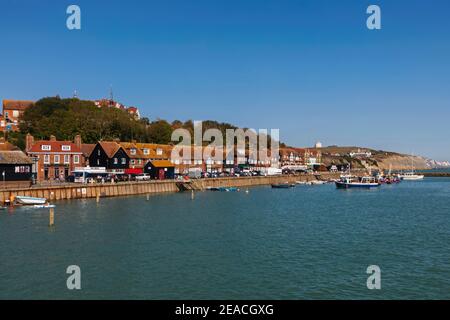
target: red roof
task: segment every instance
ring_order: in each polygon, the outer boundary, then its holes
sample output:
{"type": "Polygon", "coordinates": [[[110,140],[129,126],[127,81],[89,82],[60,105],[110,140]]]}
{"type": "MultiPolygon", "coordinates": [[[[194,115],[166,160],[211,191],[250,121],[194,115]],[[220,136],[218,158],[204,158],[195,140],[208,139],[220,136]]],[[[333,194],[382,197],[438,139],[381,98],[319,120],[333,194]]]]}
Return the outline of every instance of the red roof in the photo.
{"type": "Polygon", "coordinates": [[[81,154],[82,153],[79,147],[74,143],[70,141],[56,141],[42,140],[40,141],[36,141],[29,151],[27,152],[32,153],[69,153],[67,154],[73,153],[77,153],[81,154]],[[50,146],[50,148],[49,149],[45,147],[42,146],[50,146]],[[69,145],[70,149],[66,147],[69,145]],[[64,149],[63,151],[63,147],[64,145],[64,149]],[[66,148],[68,149],[70,150],[66,150],[66,148]]]}

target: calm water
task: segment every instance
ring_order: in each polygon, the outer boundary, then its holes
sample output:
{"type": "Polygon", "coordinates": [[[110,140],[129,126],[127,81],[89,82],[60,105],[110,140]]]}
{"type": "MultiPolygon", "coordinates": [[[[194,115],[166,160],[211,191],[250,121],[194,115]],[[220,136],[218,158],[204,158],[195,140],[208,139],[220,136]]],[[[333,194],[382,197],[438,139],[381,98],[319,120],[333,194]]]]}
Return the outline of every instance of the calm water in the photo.
{"type": "Polygon", "coordinates": [[[57,202],[55,228],[48,228],[48,210],[20,209],[0,212],[0,298],[66,299],[167,299],[187,298],[192,299],[400,299],[450,298],[450,178],[429,178],[422,182],[407,182],[394,186],[384,186],[376,190],[336,190],[334,186],[302,186],[289,190],[264,187],[251,188],[249,193],[201,192],[191,202],[189,193],[152,196],[148,202],[142,197],[102,199],[98,206],[94,200],[57,202]],[[382,272],[382,289],[371,291],[366,288],[366,267],[373,264],[380,265],[382,272]],[[73,264],[81,266],[81,291],[66,290],[66,267],[73,264]]]}

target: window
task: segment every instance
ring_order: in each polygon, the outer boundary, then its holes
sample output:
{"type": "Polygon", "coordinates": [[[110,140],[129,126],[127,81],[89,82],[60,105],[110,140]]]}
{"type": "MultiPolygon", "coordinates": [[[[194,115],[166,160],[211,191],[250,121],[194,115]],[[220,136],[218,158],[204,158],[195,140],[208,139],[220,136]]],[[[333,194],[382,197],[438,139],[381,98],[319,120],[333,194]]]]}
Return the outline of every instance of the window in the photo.
{"type": "Polygon", "coordinates": [[[98,156],[102,155],[101,154],[100,149],[98,149],[98,156]]]}
{"type": "Polygon", "coordinates": [[[130,163],[133,165],[135,164],[135,160],[133,159],[129,161],[131,162],[130,163]]]}
{"type": "Polygon", "coordinates": [[[71,150],[71,146],[69,145],[63,145],[62,147],[62,151],[70,151],[71,150]]]}
{"type": "Polygon", "coordinates": [[[79,155],[74,155],[73,160],[74,164],[79,164],[79,155]]]}
{"type": "Polygon", "coordinates": [[[144,149],[143,150],[144,155],[149,155],[150,151],[149,153],[149,149],[146,148],[144,149]]]}
{"type": "Polygon", "coordinates": [[[65,164],[69,164],[70,162],[70,155],[64,155],[64,162],[65,164]]]}
{"type": "Polygon", "coordinates": [[[60,161],[60,156],[58,155],[54,155],[54,163],[58,164],[60,161]]]}
{"type": "Polygon", "coordinates": [[[142,160],[140,158],[138,161],[138,164],[142,164],[142,160]]]}
{"type": "Polygon", "coordinates": [[[136,149],[132,148],[131,150],[130,148],[130,153],[131,155],[135,155],[136,153],[136,149]]]}
{"type": "Polygon", "coordinates": [[[8,111],[5,111],[5,118],[8,118],[8,111]]]}
{"type": "Polygon", "coordinates": [[[114,158],[114,164],[118,164],[118,158],[114,158]]]}
{"type": "Polygon", "coordinates": [[[44,164],[49,164],[50,162],[50,155],[46,155],[48,154],[44,155],[44,164]]]}
{"type": "Polygon", "coordinates": [[[156,151],[157,155],[162,155],[162,149],[161,148],[157,148],[156,151]]]}
{"type": "Polygon", "coordinates": [[[52,150],[51,149],[51,146],[49,145],[42,145],[41,148],[41,150],[48,151],[52,150]]]}
{"type": "Polygon", "coordinates": [[[122,164],[126,164],[126,158],[121,158],[121,162],[122,164]]]}
{"type": "Polygon", "coordinates": [[[18,118],[19,116],[19,111],[17,110],[13,110],[13,117],[14,117],[18,118]]]}
{"type": "Polygon", "coordinates": [[[97,166],[100,166],[100,161],[101,160],[97,159],[97,166]]]}

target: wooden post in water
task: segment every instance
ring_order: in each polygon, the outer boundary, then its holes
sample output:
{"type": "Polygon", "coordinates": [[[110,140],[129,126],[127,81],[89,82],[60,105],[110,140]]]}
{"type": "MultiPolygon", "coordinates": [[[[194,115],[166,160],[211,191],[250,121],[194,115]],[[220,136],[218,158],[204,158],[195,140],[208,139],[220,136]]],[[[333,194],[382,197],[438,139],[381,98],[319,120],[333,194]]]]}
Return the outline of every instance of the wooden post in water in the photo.
{"type": "Polygon", "coordinates": [[[50,208],[49,215],[49,226],[54,226],[54,208],[50,208]]]}
{"type": "Polygon", "coordinates": [[[150,197],[149,193],[147,193],[146,198],[146,199],[148,202],[150,197]]]}
{"type": "Polygon", "coordinates": [[[191,193],[191,200],[194,200],[195,196],[194,190],[192,188],[191,193]]]}
{"type": "Polygon", "coordinates": [[[96,203],[99,203],[100,201],[100,195],[97,191],[96,198],[96,203]]]}

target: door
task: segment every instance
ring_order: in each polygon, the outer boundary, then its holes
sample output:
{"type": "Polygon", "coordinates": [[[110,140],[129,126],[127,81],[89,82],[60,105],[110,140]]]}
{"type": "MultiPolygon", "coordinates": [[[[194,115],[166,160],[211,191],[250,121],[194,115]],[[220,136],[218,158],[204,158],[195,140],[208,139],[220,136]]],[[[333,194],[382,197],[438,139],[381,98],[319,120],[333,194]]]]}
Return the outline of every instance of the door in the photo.
{"type": "Polygon", "coordinates": [[[164,180],[165,176],[165,173],[164,169],[159,169],[159,180],[164,180]]]}

